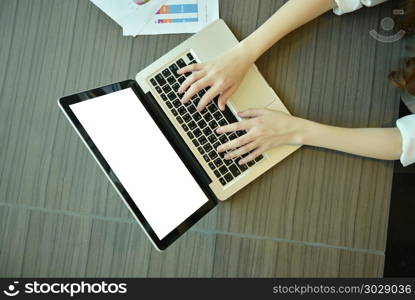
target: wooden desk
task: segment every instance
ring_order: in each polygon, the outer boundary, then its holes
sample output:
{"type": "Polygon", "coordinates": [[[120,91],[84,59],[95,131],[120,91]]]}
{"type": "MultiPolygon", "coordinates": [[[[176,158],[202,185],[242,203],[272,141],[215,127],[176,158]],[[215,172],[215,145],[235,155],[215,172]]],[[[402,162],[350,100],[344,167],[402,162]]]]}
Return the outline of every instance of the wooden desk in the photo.
{"type": "MultiPolygon", "coordinates": [[[[60,96],[133,77],[138,71],[184,40],[188,35],[124,37],[119,27],[88,1],[3,0],[0,6],[0,276],[170,276],[237,277],[264,276],[382,276],[393,163],[383,162],[307,147],[297,152],[212,212],[164,254],[156,252],[102,173],[98,166],[59,110],[56,101],[60,96]]],[[[349,126],[392,126],[397,115],[398,93],[387,82],[387,73],[395,67],[401,52],[401,43],[386,44],[378,42],[368,34],[371,29],[380,30],[380,19],[392,15],[393,3],[339,17],[329,13],[291,34],[265,54],[258,62],[259,68],[293,114],[331,124],[349,126]]],[[[221,0],[221,15],[239,38],[244,38],[268,18],[285,1],[279,0],[221,0]]]]}

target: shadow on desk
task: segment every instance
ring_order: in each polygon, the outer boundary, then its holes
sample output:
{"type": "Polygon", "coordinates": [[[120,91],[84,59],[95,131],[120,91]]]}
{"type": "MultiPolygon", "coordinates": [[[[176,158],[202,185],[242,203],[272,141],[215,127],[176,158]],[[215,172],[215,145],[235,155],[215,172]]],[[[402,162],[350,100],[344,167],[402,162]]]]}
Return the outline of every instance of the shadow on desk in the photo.
{"type": "MultiPolygon", "coordinates": [[[[414,232],[415,228],[415,164],[405,168],[397,161],[395,164],[391,200],[387,242],[385,264],[384,277],[415,277],[415,236],[414,232]]],[[[409,110],[401,102],[400,113],[401,117],[410,114],[409,110]]]]}

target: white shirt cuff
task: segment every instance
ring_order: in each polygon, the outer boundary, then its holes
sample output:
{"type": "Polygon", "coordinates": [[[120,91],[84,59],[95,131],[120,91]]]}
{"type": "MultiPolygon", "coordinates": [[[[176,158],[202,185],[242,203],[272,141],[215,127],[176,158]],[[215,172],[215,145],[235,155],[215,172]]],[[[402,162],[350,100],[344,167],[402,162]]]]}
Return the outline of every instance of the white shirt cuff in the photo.
{"type": "Polygon", "coordinates": [[[398,120],[396,124],[402,136],[402,154],[400,159],[403,166],[405,167],[411,164],[415,163],[415,115],[410,115],[405,117],[398,120]]]}
{"type": "Polygon", "coordinates": [[[387,0],[333,0],[336,2],[337,6],[333,10],[335,14],[340,15],[354,11],[359,9],[364,5],[370,7],[377,5],[384,2],[389,1],[387,0]]]}

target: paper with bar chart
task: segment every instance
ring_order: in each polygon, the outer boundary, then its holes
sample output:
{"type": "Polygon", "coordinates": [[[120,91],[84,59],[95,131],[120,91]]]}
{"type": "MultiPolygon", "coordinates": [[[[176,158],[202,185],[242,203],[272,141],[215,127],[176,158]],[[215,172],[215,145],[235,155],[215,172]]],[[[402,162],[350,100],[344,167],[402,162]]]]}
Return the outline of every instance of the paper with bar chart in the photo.
{"type": "Polygon", "coordinates": [[[122,27],[124,35],[130,35],[134,36],[140,33],[146,25],[151,20],[155,13],[159,11],[160,7],[167,3],[167,0],[89,0],[103,11],[122,27]]]}
{"type": "Polygon", "coordinates": [[[166,4],[162,6],[160,10],[156,13],[150,22],[148,22],[140,34],[160,34],[183,33],[194,33],[199,31],[205,27],[205,26],[219,18],[219,5],[218,0],[167,0],[166,4]]]}

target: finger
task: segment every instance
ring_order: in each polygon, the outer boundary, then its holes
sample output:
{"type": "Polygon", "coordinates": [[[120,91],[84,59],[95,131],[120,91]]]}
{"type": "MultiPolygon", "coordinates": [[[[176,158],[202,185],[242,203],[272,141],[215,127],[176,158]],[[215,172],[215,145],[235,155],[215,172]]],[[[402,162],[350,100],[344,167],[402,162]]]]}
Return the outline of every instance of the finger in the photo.
{"type": "Polygon", "coordinates": [[[266,111],[267,110],[261,109],[251,109],[246,111],[240,112],[239,111],[238,115],[243,118],[252,118],[264,115],[266,111]]]}
{"type": "Polygon", "coordinates": [[[250,128],[250,122],[248,121],[239,121],[241,122],[237,122],[224,126],[220,127],[216,130],[218,134],[228,133],[229,132],[240,131],[245,130],[250,128]]]}
{"type": "Polygon", "coordinates": [[[239,161],[239,164],[242,165],[247,163],[255,159],[263,153],[265,149],[261,147],[258,148],[247,156],[239,161]]]}
{"type": "Polygon", "coordinates": [[[233,93],[234,92],[234,88],[230,88],[227,90],[219,96],[218,102],[218,106],[220,110],[224,111],[225,110],[225,106],[229,98],[233,93]]]}
{"type": "Polygon", "coordinates": [[[205,74],[201,72],[196,72],[194,73],[186,79],[180,87],[178,91],[179,93],[183,93],[195,82],[199,80],[204,77],[205,74]]]}
{"type": "Polygon", "coordinates": [[[247,153],[248,153],[258,147],[256,142],[252,142],[250,143],[245,145],[233,151],[228,153],[225,155],[225,159],[229,160],[232,159],[239,157],[247,153]]]}
{"type": "Polygon", "coordinates": [[[177,71],[178,74],[182,74],[192,72],[201,70],[203,68],[203,64],[199,63],[200,64],[192,64],[182,68],[177,71]]]}
{"type": "Polygon", "coordinates": [[[205,94],[202,98],[198,105],[197,109],[199,112],[203,111],[209,102],[217,96],[220,92],[219,88],[217,87],[211,87],[205,94]]]}
{"type": "Polygon", "coordinates": [[[209,84],[209,79],[205,77],[192,84],[183,97],[182,100],[183,103],[187,103],[192,97],[204,88],[208,86],[209,84]]]}
{"type": "Polygon", "coordinates": [[[217,151],[220,153],[223,152],[241,147],[252,142],[254,138],[247,134],[243,136],[228,142],[218,147],[217,151]]]}

